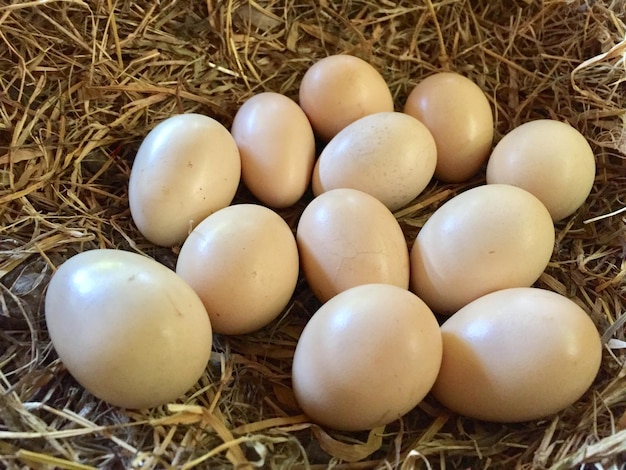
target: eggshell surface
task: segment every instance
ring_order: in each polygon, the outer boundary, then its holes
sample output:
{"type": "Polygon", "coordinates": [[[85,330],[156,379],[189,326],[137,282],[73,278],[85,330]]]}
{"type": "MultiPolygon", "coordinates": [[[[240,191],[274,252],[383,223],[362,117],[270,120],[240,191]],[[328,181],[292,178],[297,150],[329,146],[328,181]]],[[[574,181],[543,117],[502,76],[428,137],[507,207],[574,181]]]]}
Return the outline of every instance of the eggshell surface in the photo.
{"type": "Polygon", "coordinates": [[[493,150],[487,165],[487,182],[510,184],[520,187],[532,193],[544,203],[555,221],[561,220],[575,212],[584,202],[590,193],[594,182],[596,169],[593,151],[584,136],[568,124],[553,120],[545,119],[525,123],[506,134],[493,150]]]}
{"type": "Polygon", "coordinates": [[[307,282],[317,298],[324,302],[340,292],[360,284],[379,283],[391,284],[407,289],[409,282],[409,253],[402,230],[392,213],[379,201],[371,195],[355,189],[342,188],[328,191],[315,198],[304,210],[299,221],[296,234],[302,270],[307,282]]]}
{"type": "Polygon", "coordinates": [[[366,430],[392,422],[414,408],[430,390],[439,370],[442,354],[441,335],[438,324],[432,312],[417,296],[402,288],[384,284],[373,284],[354,287],[339,294],[322,306],[309,321],[298,341],[293,361],[293,387],[297,401],[305,413],[317,423],[341,430],[366,430]]]}
{"type": "Polygon", "coordinates": [[[477,419],[500,422],[518,422],[545,418],[571,405],[582,396],[592,383],[600,367],[602,349],[598,331],[586,312],[571,300],[551,291],[532,288],[513,288],[492,293],[473,301],[447,320],[441,327],[443,339],[443,359],[440,372],[432,391],[434,396],[443,404],[455,412],[477,419]]]}
{"type": "Polygon", "coordinates": [[[306,116],[297,103],[285,96],[277,93],[267,92],[255,95],[246,101],[236,113],[231,129],[232,135],[236,142],[240,153],[242,169],[242,178],[245,184],[259,200],[270,207],[281,208],[291,206],[300,199],[308,187],[315,160],[315,140],[312,128],[306,116]]]}
{"type": "Polygon", "coordinates": [[[277,213],[263,206],[252,204],[240,204],[230,206],[214,213],[196,227],[184,243],[179,254],[176,271],[200,296],[208,313],[215,332],[226,334],[242,334],[256,330],[268,324],[281,313],[289,301],[295,289],[299,271],[298,249],[291,229],[277,213]]]}
{"type": "Polygon", "coordinates": [[[494,132],[494,118],[488,99],[479,86],[469,79],[457,73],[445,72],[429,76],[416,85],[409,95],[405,104],[404,112],[420,120],[431,132],[437,145],[437,164],[434,175],[437,179],[447,182],[462,182],[473,176],[487,159],[491,150],[494,132]]]}
{"type": "Polygon", "coordinates": [[[211,213],[231,203],[240,181],[241,163],[236,143],[227,129],[215,120],[207,116],[190,113],[170,117],[151,130],[143,141],[134,160],[129,181],[129,202],[132,218],[140,232],[150,241],[160,246],[172,246],[182,242],[194,226],[211,213]]]}
{"type": "Polygon", "coordinates": [[[171,270],[151,259],[138,254],[119,250],[102,249],[87,251],[74,256],[61,265],[52,277],[45,298],[45,316],[50,337],[57,354],[72,376],[93,395],[114,405],[126,408],[147,408],[164,404],[179,398],[198,381],[207,365],[211,354],[212,332],[208,315],[200,300],[190,287],[171,270]]]}
{"type": "Polygon", "coordinates": [[[372,114],[356,120],[338,133],[322,151],[314,169],[313,192],[318,195],[331,189],[344,188],[358,189],[374,196],[393,211],[403,207],[420,194],[431,180],[436,164],[436,144],[429,130],[418,120],[406,114],[393,112],[372,114]]]}
{"type": "Polygon", "coordinates": [[[411,249],[411,289],[437,313],[451,314],[473,300],[493,291],[511,287],[529,287],[536,281],[545,269],[552,255],[555,238],[554,226],[548,210],[536,197],[522,189],[507,184],[479,186],[459,194],[445,203],[434,212],[421,229],[411,249]]]}
{"type": "Polygon", "coordinates": [[[299,91],[299,103],[309,119],[316,134],[325,141],[332,139],[340,130],[361,117],[379,112],[390,112],[394,110],[393,97],[383,77],[372,65],[360,58],[349,55],[340,54],[326,57],[316,62],[307,70],[302,79],[299,91]]]}

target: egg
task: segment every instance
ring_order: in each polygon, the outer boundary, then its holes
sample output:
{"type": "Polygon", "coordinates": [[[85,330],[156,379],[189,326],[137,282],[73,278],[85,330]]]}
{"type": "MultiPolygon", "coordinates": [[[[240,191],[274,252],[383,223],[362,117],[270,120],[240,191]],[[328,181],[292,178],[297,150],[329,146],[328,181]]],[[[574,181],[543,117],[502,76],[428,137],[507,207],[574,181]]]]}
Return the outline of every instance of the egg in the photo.
{"type": "Polygon", "coordinates": [[[303,111],[294,101],[283,95],[271,92],[264,92],[249,98],[236,113],[231,129],[232,136],[237,144],[241,159],[242,179],[248,189],[263,203],[274,208],[283,208],[291,206],[301,198],[309,186],[315,158],[315,139],[311,125],[303,111]]]}
{"type": "Polygon", "coordinates": [[[495,147],[489,159],[487,167],[487,183],[499,183],[515,185],[529,191],[541,200],[548,209],[554,221],[562,220],[575,212],[583,204],[590,193],[594,182],[596,169],[593,151],[584,136],[569,124],[549,119],[541,119],[522,124],[504,136],[495,147]]]}
{"type": "Polygon", "coordinates": [[[463,192],[449,200],[435,211],[420,230],[411,249],[411,289],[437,313],[451,314],[473,300],[493,291],[511,287],[529,287],[536,281],[545,269],[552,255],[555,239],[554,225],[547,209],[534,195],[522,189],[511,185],[495,184],[479,186],[463,192]]]}
{"type": "Polygon", "coordinates": [[[342,129],[354,121],[364,116],[380,112],[390,112],[394,110],[393,97],[383,77],[371,64],[355,56],[344,54],[327,56],[313,64],[305,73],[302,79],[299,90],[299,103],[309,119],[317,135],[324,141],[329,141],[342,129]]]}
{"type": "Polygon", "coordinates": [[[157,245],[168,246],[180,244],[186,237],[194,226],[211,213],[230,204],[233,199],[240,180],[241,164],[237,145],[228,130],[217,121],[207,116],[190,113],[173,116],[161,122],[149,132],[141,144],[132,166],[128,191],[130,211],[134,223],[146,239],[157,245]]]}
{"type": "Polygon", "coordinates": [[[344,290],[361,284],[378,283],[392,284],[407,289],[409,284],[409,253],[401,227],[387,207],[371,195],[355,189],[341,188],[328,191],[315,198],[304,210],[298,223],[296,235],[302,270],[308,284],[318,299],[324,302],[344,290]]]}
{"type": "Polygon", "coordinates": [[[430,181],[433,175],[437,159],[435,142],[430,132],[420,121],[406,114],[393,112],[387,112],[368,115],[353,122],[338,133],[324,148],[315,166],[312,187],[315,196],[331,189],[344,188],[358,189],[374,196],[393,211],[406,205],[421,193],[430,181]]]}
{"type": "Polygon", "coordinates": [[[56,352],[71,375],[86,389],[97,397],[113,405],[125,408],[141,409],[162,405],[175,400],[188,391],[201,377],[209,361],[212,343],[212,330],[207,312],[195,292],[171,270],[154,260],[132,252],[108,249],[98,249],[83,252],[70,258],[59,267],[51,278],[45,297],[45,318],[50,338],[56,352]]]}
{"type": "Polygon", "coordinates": [[[443,72],[429,76],[416,85],[410,93],[405,104],[404,111],[423,122],[433,135],[437,146],[437,164],[434,175],[437,179],[447,182],[463,182],[476,174],[487,159],[491,150],[494,132],[494,118],[488,99],[479,86],[469,79],[457,73],[443,72]]]}
{"type": "Polygon", "coordinates": [[[298,249],[291,229],[279,215],[270,209],[256,204],[237,204],[222,209],[209,216],[194,229],[181,247],[175,272],[190,285],[200,297],[208,313],[215,332],[230,335],[249,333],[266,325],[276,318],[287,305],[295,289],[299,271],[298,249]]]}
{"type": "Polygon", "coordinates": [[[347,290],[332,298],[315,313],[307,324],[298,341],[293,360],[292,374],[295,397],[302,410],[315,422],[335,429],[354,431],[371,429],[394,421],[419,404],[431,388],[438,374],[442,356],[442,344],[439,326],[432,312],[417,296],[402,288],[384,284],[360,285],[347,290]]]}
{"type": "Polygon", "coordinates": [[[515,422],[535,420],[548,417],[571,405],[581,397],[593,382],[601,363],[601,341],[596,327],[584,310],[571,300],[551,291],[534,288],[512,288],[491,293],[472,302],[448,319],[441,327],[443,339],[443,359],[440,371],[432,392],[440,402],[453,411],[477,419],[499,422],[515,422]]]}

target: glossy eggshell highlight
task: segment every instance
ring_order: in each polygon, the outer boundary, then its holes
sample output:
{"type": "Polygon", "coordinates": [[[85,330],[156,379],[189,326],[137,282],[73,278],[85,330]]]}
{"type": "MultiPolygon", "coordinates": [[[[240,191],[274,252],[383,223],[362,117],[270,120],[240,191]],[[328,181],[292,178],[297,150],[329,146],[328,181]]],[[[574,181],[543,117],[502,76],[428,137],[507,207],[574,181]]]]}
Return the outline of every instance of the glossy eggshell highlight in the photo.
{"type": "Polygon", "coordinates": [[[379,112],[390,112],[394,110],[393,97],[383,77],[374,67],[364,60],[354,56],[341,54],[326,57],[316,62],[307,70],[302,79],[299,91],[299,103],[309,119],[317,135],[325,141],[331,140],[340,130],[361,117],[379,112]]]}
{"type": "Polygon", "coordinates": [[[436,210],[421,229],[411,249],[411,289],[437,313],[451,314],[473,300],[495,290],[513,287],[529,287],[536,281],[545,269],[553,252],[555,237],[554,226],[548,210],[536,197],[522,189],[507,184],[477,186],[452,198],[436,210]]]}
{"type": "Polygon", "coordinates": [[[440,372],[432,392],[439,401],[453,411],[477,419],[499,422],[518,422],[545,418],[571,405],[582,396],[592,383],[600,367],[602,350],[598,331],[586,312],[571,300],[551,291],[532,288],[514,288],[491,293],[472,302],[448,319],[441,327],[443,339],[443,359],[440,372]]]}
{"type": "Polygon", "coordinates": [[[231,128],[231,132],[240,152],[243,182],[259,200],[270,207],[279,208],[290,207],[302,197],[309,185],[315,160],[315,140],[312,128],[306,116],[297,103],[285,96],[277,93],[268,92],[255,95],[246,101],[237,112],[231,128]]]}
{"type": "Polygon", "coordinates": [[[407,289],[409,282],[409,253],[402,230],[392,213],[379,201],[371,195],[355,189],[342,188],[328,191],[315,198],[304,210],[299,221],[296,235],[300,256],[301,267],[308,284],[318,299],[324,302],[348,288],[363,284],[376,283],[392,284],[407,289]]]}
{"type": "Polygon", "coordinates": [[[183,245],[179,254],[176,271],[199,295],[208,313],[215,332],[234,335],[252,332],[268,324],[282,312],[294,292],[299,272],[298,250],[293,233],[285,221],[271,209],[256,204],[238,204],[217,211],[202,222],[193,230],[183,245]]]}
{"type": "Polygon", "coordinates": [[[298,341],[293,361],[293,387],[297,401],[303,410],[313,421],[336,429],[353,431],[370,429],[396,420],[416,406],[430,390],[438,374],[442,355],[441,335],[438,324],[432,312],[419,298],[405,289],[385,284],[361,285],[342,292],[322,306],[311,318],[298,341]]]}
{"type": "Polygon", "coordinates": [[[45,298],[45,317],[51,341],[59,357],[70,373],[81,385],[98,398],[124,408],[147,408],[162,405],[177,399],[186,392],[199,380],[209,361],[212,343],[212,331],[207,313],[195,292],[171,270],[151,259],[138,254],[119,250],[101,249],[84,252],[74,256],[61,265],[52,277],[45,298]]]}
{"type": "Polygon", "coordinates": [[[150,241],[160,246],[172,246],[182,242],[195,225],[213,212],[230,204],[235,194],[240,180],[241,164],[237,146],[229,131],[217,121],[207,116],[190,113],[169,117],[151,130],[143,141],[134,160],[129,181],[129,201],[132,218],[140,232],[150,241]]]}
{"type": "Polygon", "coordinates": [[[585,201],[591,191],[594,182],[596,169],[593,151],[584,136],[568,124],[553,120],[544,119],[529,122],[521,125],[504,136],[494,149],[489,159],[487,167],[487,183],[499,183],[515,185],[532,193],[544,203],[555,221],[561,220],[575,212],[585,201]]]}
{"type": "Polygon", "coordinates": [[[358,189],[374,196],[393,211],[405,206],[422,192],[432,178],[436,164],[436,144],[429,130],[418,120],[406,114],[393,112],[374,114],[358,119],[338,133],[323,150],[314,168],[313,191],[316,196],[331,189],[344,188],[358,189]]]}
{"type": "Polygon", "coordinates": [[[479,86],[469,79],[457,73],[445,72],[429,76],[415,86],[409,95],[405,104],[404,112],[422,121],[433,135],[437,145],[437,165],[434,176],[438,179],[447,182],[459,182],[466,181],[476,173],[487,159],[491,150],[494,132],[494,119],[490,104],[486,96],[479,86]]]}

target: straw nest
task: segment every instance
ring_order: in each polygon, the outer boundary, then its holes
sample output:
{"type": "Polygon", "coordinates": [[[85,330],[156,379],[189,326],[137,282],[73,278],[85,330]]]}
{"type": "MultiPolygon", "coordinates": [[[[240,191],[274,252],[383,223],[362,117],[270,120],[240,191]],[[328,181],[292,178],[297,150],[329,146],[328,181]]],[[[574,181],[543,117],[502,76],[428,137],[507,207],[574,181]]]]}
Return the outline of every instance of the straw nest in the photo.
{"type": "MultiPolygon", "coordinates": [[[[626,459],[626,371],[624,367],[626,284],[626,102],[626,3],[620,0],[402,0],[398,1],[228,0],[184,1],[168,0],[36,0],[0,5],[0,466],[7,468],[273,468],[586,468],[619,468],[626,459]],[[290,362],[300,330],[318,305],[301,280],[291,305],[279,319],[258,333],[237,338],[216,337],[210,366],[195,388],[175,404],[145,411],[125,411],[111,407],[82,390],[63,368],[50,344],[43,319],[42,299],[53,269],[76,252],[99,247],[112,247],[143,252],[172,267],[177,250],[156,248],[144,240],[130,221],[126,186],[133,157],[143,137],[156,123],[178,112],[201,112],[229,126],[237,108],[254,93],[273,90],[295,98],[303,72],[320,57],[338,52],[357,55],[371,62],[386,78],[399,108],[417,80],[434,71],[455,70],[480,84],[492,103],[497,122],[496,138],[527,120],[547,117],[569,122],[588,138],[597,156],[597,178],[588,202],[573,216],[558,224],[554,258],[537,284],[573,298],[589,312],[602,335],[605,346],[601,371],[591,388],[576,404],[547,420],[513,425],[488,424],[453,415],[429,398],[401,420],[369,433],[336,433],[311,424],[295,405],[290,386],[290,362]]],[[[466,186],[432,183],[414,203],[396,214],[410,242],[434,208],[466,186]]],[[[306,200],[281,214],[294,227],[306,200]]],[[[242,187],[236,200],[253,200],[242,187]]],[[[484,183],[484,171],[468,184],[484,183]]]]}

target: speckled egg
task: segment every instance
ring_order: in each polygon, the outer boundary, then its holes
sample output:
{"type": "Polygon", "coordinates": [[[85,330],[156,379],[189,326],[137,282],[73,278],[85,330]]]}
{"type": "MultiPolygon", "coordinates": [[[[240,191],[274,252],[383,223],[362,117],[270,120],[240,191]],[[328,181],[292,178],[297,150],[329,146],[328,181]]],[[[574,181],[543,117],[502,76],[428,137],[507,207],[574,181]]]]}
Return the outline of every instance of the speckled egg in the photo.
{"type": "Polygon", "coordinates": [[[372,114],[356,120],[338,133],[323,150],[315,166],[313,177],[313,193],[318,195],[325,191],[338,188],[349,188],[358,189],[376,197],[392,211],[402,208],[420,194],[431,180],[435,169],[437,159],[435,142],[429,130],[417,119],[402,113],[393,112],[372,114]]]}

